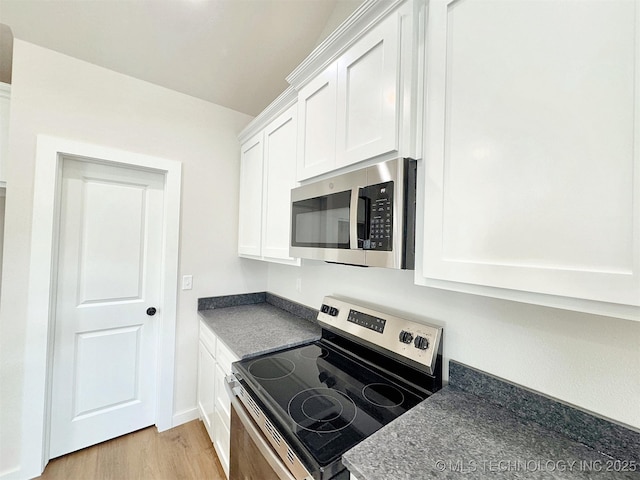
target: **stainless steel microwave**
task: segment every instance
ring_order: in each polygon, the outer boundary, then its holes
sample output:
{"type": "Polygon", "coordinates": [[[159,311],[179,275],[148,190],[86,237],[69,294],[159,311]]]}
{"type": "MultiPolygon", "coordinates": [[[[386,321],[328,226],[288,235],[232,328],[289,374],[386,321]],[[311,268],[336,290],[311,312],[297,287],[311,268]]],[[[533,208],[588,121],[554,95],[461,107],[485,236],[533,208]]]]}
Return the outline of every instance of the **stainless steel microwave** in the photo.
{"type": "Polygon", "coordinates": [[[413,269],[415,260],[416,172],[416,159],[398,158],[293,189],[291,193],[291,220],[290,255],[294,257],[355,265],[407,269],[413,269]]]}

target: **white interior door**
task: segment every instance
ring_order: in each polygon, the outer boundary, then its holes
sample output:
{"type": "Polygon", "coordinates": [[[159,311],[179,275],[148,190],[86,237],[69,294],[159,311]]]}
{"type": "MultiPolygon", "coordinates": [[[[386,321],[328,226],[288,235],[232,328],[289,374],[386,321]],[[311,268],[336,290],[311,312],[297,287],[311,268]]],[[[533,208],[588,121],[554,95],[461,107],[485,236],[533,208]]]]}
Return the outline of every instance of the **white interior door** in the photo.
{"type": "Polygon", "coordinates": [[[63,161],[61,193],[55,332],[52,379],[50,458],[56,457],[150,425],[155,423],[157,336],[161,314],[160,305],[163,200],[165,175],[137,169],[70,159],[63,161]],[[149,306],[159,310],[152,316],[147,313],[149,306]]]}

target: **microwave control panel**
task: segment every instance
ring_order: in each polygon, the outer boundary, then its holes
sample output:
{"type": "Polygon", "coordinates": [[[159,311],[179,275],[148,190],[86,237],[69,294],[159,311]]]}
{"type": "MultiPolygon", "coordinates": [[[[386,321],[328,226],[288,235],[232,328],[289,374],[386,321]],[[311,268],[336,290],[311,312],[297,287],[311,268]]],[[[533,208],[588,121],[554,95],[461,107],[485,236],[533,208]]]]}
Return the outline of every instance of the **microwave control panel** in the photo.
{"type": "Polygon", "coordinates": [[[365,187],[360,190],[360,198],[365,199],[367,212],[366,221],[368,225],[369,236],[363,241],[363,249],[368,250],[391,251],[393,243],[393,212],[394,182],[391,181],[365,187]]]}

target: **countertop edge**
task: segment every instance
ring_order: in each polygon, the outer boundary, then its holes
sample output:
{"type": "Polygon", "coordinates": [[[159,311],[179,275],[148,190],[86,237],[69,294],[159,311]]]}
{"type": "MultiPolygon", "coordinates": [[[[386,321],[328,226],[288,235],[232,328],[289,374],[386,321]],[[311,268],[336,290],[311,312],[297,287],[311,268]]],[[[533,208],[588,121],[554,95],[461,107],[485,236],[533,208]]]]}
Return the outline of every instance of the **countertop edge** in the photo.
{"type": "Polygon", "coordinates": [[[244,359],[316,341],[321,337],[321,329],[318,325],[291,312],[267,302],[251,302],[215,308],[198,310],[199,318],[237,358],[244,359]],[[253,335],[256,330],[260,330],[260,335],[253,335]]]}

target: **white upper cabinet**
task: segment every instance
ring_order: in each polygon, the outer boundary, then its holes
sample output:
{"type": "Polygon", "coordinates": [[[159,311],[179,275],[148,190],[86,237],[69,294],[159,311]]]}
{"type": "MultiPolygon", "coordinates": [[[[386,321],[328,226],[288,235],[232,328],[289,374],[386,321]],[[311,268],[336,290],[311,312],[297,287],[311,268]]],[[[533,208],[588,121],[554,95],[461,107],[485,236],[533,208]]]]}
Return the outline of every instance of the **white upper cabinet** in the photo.
{"type": "Polygon", "coordinates": [[[400,18],[398,14],[393,14],[361,39],[337,60],[337,131],[335,158],[337,167],[353,164],[361,160],[398,150],[398,132],[399,62],[399,34],[400,18]]]}
{"type": "Polygon", "coordinates": [[[10,105],[11,85],[0,82],[0,186],[4,186],[6,182],[6,165],[8,153],[9,118],[10,110],[10,105]]]}
{"type": "Polygon", "coordinates": [[[419,20],[424,13],[424,3],[420,0],[401,2],[369,2],[368,9],[354,15],[354,24],[361,20],[360,30],[352,26],[351,31],[342,35],[351,36],[342,50],[331,43],[325,49],[335,48],[334,56],[322,57],[322,49],[318,59],[313,56],[288,78],[298,90],[299,125],[298,130],[298,181],[303,180],[372,158],[387,159],[398,155],[415,156],[415,148],[400,148],[415,136],[410,132],[415,130],[418,92],[418,68],[419,20]],[[320,72],[302,80],[300,71],[311,70],[318,64],[322,65],[322,59],[327,65],[320,72]]]}
{"type": "Polygon", "coordinates": [[[297,108],[295,102],[295,93],[292,89],[281,96],[275,106],[284,103],[282,108],[266,111],[241,134],[241,162],[239,228],[239,242],[238,251],[240,256],[275,262],[300,265],[300,260],[289,257],[290,208],[290,192],[296,185],[297,108]]]}
{"type": "Polygon", "coordinates": [[[290,262],[296,261],[289,256],[289,251],[291,220],[291,189],[296,186],[296,147],[297,125],[297,109],[295,104],[268,125],[264,132],[264,158],[263,231],[262,254],[266,259],[283,260],[290,262]]]}
{"type": "Polygon", "coordinates": [[[245,142],[241,146],[240,185],[239,222],[238,251],[240,255],[261,256],[262,209],[263,163],[263,133],[261,132],[245,142]]]}
{"type": "Polygon", "coordinates": [[[333,169],[335,164],[336,132],[336,99],[337,67],[335,62],[299,91],[298,96],[299,121],[298,130],[299,157],[297,161],[298,179],[309,178],[333,169]]]}
{"type": "Polygon", "coordinates": [[[640,306],[640,46],[640,3],[630,0],[559,2],[496,0],[434,0],[430,3],[427,44],[427,111],[425,126],[423,278],[624,305],[640,306]]]}

